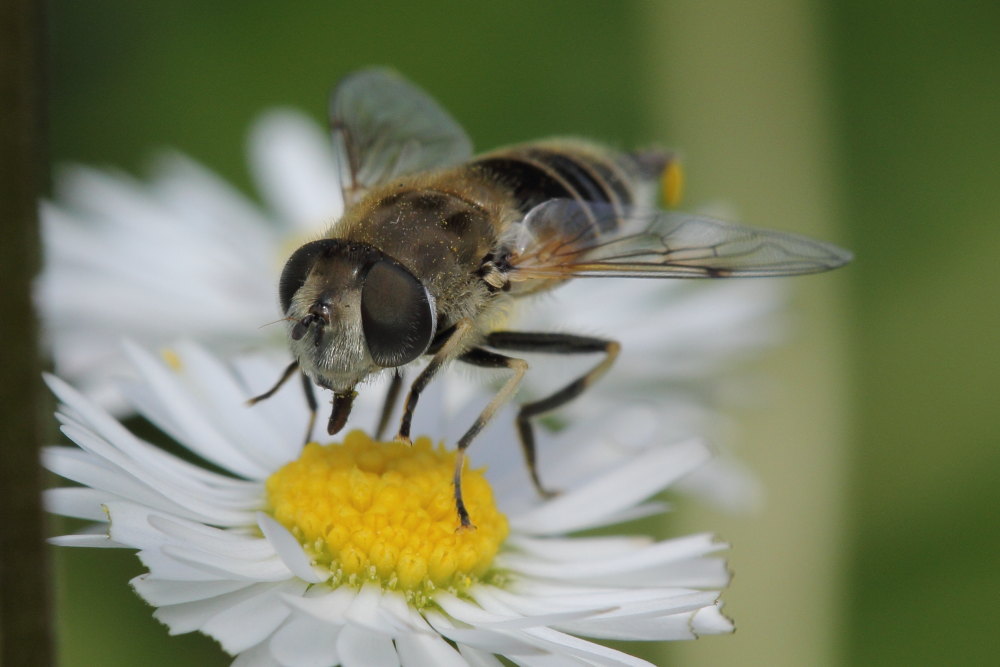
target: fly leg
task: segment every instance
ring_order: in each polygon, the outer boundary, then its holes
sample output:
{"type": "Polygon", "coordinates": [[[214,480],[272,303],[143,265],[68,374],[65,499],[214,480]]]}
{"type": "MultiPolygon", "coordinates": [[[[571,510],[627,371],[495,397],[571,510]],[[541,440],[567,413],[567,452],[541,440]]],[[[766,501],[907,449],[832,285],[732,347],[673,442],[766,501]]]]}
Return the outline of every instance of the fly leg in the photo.
{"type": "Polygon", "coordinates": [[[247,400],[247,405],[252,406],[259,402],[267,399],[274,395],[291,377],[299,369],[299,363],[297,360],[292,362],[286,367],[278,381],[268,390],[262,394],[251,398],[247,400]]]}
{"type": "Polygon", "coordinates": [[[381,441],[387,427],[391,415],[397,404],[403,381],[403,373],[397,368],[394,372],[388,388],[383,406],[375,432],[375,441],[381,441]]]}
{"type": "Polygon", "coordinates": [[[517,428],[530,476],[538,492],[544,497],[555,495],[541,484],[537,470],[535,438],[530,418],[547,413],[565,404],[578,396],[601,377],[612,366],[620,351],[620,343],[604,339],[566,334],[499,331],[488,335],[484,344],[499,349],[538,353],[569,354],[604,353],[604,358],[586,373],[547,397],[522,405],[516,419],[517,428]]]}
{"type": "Polygon", "coordinates": [[[521,381],[528,367],[526,360],[507,356],[479,348],[472,348],[460,356],[458,360],[477,366],[489,368],[506,368],[514,372],[483,410],[463,436],[457,442],[456,466],[453,479],[456,506],[462,529],[474,528],[462,498],[461,475],[464,463],[465,451],[471,442],[491,420],[499,408],[508,401],[521,381]]]}
{"type": "Polygon", "coordinates": [[[318,405],[313,384],[308,376],[303,373],[301,376],[302,387],[310,414],[305,435],[305,444],[310,442],[316,420],[318,409],[318,405]]]}
{"type": "MultiPolygon", "coordinates": [[[[316,418],[318,407],[312,383],[304,373],[300,376],[310,415],[305,435],[305,444],[310,441],[316,418]]],[[[285,369],[279,379],[272,388],[262,394],[251,398],[247,400],[247,405],[252,406],[273,396],[291,377],[299,368],[299,361],[292,361],[285,369]]]]}
{"type": "Polygon", "coordinates": [[[410,443],[410,432],[413,414],[420,394],[426,387],[444,363],[456,356],[466,335],[472,330],[472,322],[468,319],[463,319],[442,336],[446,336],[437,348],[428,364],[416,378],[411,386],[405,402],[399,430],[395,438],[398,441],[410,443]]]}

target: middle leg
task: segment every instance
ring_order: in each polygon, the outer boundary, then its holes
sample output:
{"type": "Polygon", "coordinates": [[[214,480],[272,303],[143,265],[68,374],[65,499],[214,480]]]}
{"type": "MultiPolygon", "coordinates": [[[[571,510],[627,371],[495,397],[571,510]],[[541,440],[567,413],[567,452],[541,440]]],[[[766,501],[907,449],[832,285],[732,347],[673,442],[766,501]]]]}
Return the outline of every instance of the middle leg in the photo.
{"type": "Polygon", "coordinates": [[[477,366],[489,368],[509,368],[513,373],[483,410],[468,430],[457,442],[456,466],[453,481],[456,505],[462,529],[474,528],[471,522],[462,497],[461,482],[461,473],[463,468],[465,452],[471,442],[492,419],[498,409],[509,400],[524,376],[528,366],[525,360],[500,354],[479,348],[472,348],[460,356],[458,360],[477,366]]]}
{"type": "Polygon", "coordinates": [[[516,421],[519,436],[531,479],[539,493],[546,498],[555,494],[541,484],[537,469],[535,437],[530,418],[547,413],[565,404],[578,396],[601,377],[612,366],[620,351],[620,343],[611,340],[567,334],[499,331],[488,335],[484,344],[499,349],[541,353],[570,354],[603,353],[605,357],[587,372],[547,397],[521,405],[516,421]]]}

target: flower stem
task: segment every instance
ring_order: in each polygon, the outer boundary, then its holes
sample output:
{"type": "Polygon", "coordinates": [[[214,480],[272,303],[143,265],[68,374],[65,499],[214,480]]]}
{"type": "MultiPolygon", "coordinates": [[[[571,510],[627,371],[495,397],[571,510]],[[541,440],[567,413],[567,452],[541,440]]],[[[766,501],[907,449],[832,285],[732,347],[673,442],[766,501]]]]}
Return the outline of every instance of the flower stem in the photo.
{"type": "Polygon", "coordinates": [[[0,4],[0,138],[0,264],[3,268],[3,288],[0,292],[0,371],[4,380],[0,384],[0,505],[3,509],[3,526],[0,530],[0,665],[52,665],[48,580],[50,576],[45,546],[41,506],[41,469],[37,461],[42,428],[36,322],[31,299],[31,282],[38,268],[38,203],[44,172],[42,83],[41,66],[42,4],[29,0],[9,0],[0,4]]]}

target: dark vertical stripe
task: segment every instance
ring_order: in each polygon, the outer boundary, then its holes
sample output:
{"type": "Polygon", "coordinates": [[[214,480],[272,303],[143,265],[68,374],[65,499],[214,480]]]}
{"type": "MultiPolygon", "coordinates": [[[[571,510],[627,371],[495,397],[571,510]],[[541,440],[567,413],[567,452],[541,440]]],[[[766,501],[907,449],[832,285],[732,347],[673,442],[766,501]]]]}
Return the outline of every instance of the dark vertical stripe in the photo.
{"type": "Polygon", "coordinates": [[[588,160],[587,165],[594,169],[598,173],[600,178],[607,188],[609,188],[623,205],[631,205],[634,201],[632,191],[625,179],[623,174],[619,168],[603,161],[593,160],[588,160]]]}
{"type": "Polygon", "coordinates": [[[579,198],[567,183],[561,181],[545,166],[529,160],[517,153],[510,153],[506,155],[482,159],[474,163],[475,167],[488,174],[501,183],[511,188],[520,210],[525,213],[544,201],[555,198],[579,198]]]}
{"type": "MultiPolygon", "coordinates": [[[[493,172],[494,177],[512,187],[522,213],[526,214],[534,207],[551,199],[571,199],[582,202],[579,192],[557,171],[545,163],[532,157],[529,150],[515,150],[502,157],[484,159],[478,162],[481,168],[493,172]]],[[[583,204],[582,209],[586,216],[587,228],[577,228],[572,232],[580,239],[599,236],[601,230],[590,207],[583,204]]]]}
{"type": "Polygon", "coordinates": [[[608,192],[604,189],[591,172],[584,169],[579,160],[553,150],[539,149],[533,149],[528,154],[533,158],[547,165],[554,171],[562,176],[573,188],[581,199],[586,201],[610,203],[608,192]]]}
{"type": "Polygon", "coordinates": [[[581,203],[597,236],[613,231],[619,224],[619,218],[633,201],[632,193],[623,171],[614,164],[599,157],[575,151],[571,146],[566,148],[527,145],[513,148],[475,162],[475,166],[500,182],[512,188],[520,211],[525,213],[547,200],[557,198],[571,198],[581,203]],[[590,204],[611,204],[617,217],[598,216],[590,204]]]}

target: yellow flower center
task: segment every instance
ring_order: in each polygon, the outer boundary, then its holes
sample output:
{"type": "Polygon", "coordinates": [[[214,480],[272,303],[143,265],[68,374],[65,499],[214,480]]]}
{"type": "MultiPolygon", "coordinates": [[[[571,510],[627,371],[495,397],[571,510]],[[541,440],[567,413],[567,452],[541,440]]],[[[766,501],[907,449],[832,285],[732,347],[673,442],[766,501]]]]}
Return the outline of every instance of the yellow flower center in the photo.
{"type": "Polygon", "coordinates": [[[429,438],[418,438],[412,446],[396,442],[376,442],[360,430],[349,433],[342,444],[307,444],[299,458],[281,468],[267,480],[266,489],[270,513],[296,536],[315,562],[332,570],[332,585],[379,581],[384,587],[424,595],[438,588],[462,591],[485,575],[508,532],[507,518],[496,509],[491,488],[480,470],[463,471],[463,498],[477,529],[460,531],[452,484],[456,453],[433,446],[429,438]]]}

